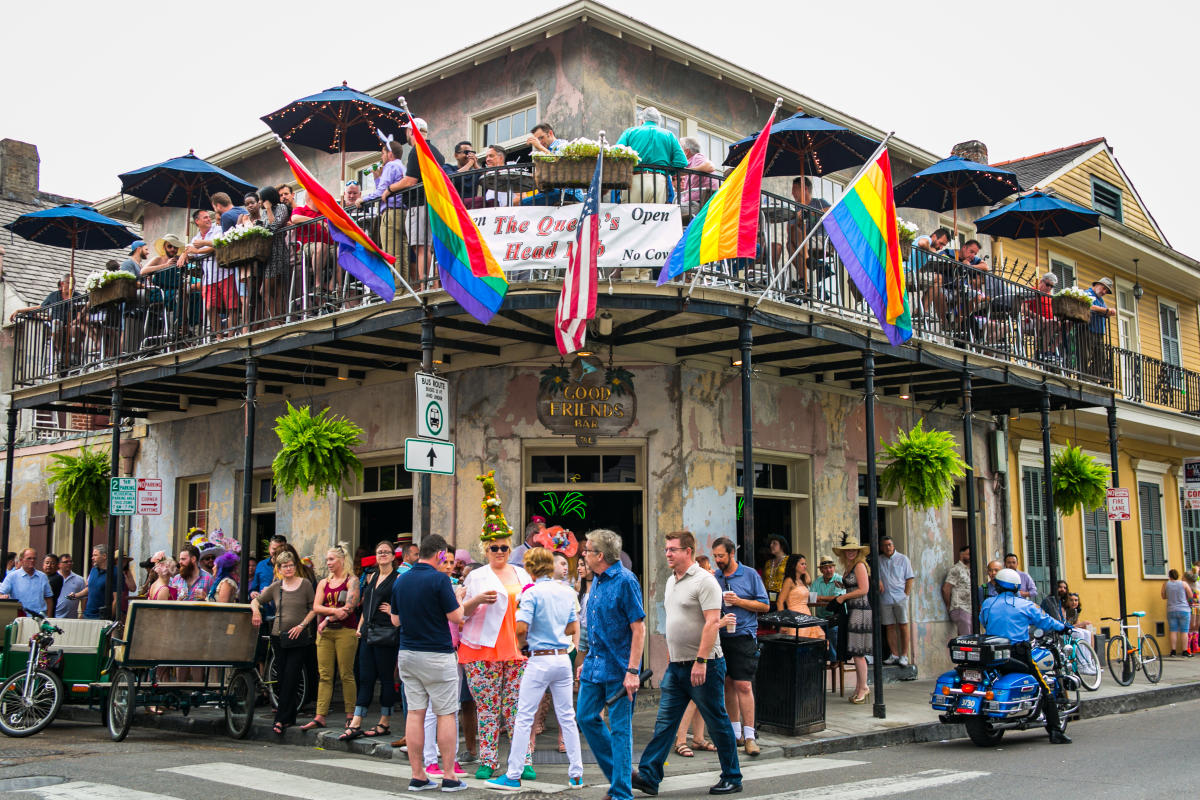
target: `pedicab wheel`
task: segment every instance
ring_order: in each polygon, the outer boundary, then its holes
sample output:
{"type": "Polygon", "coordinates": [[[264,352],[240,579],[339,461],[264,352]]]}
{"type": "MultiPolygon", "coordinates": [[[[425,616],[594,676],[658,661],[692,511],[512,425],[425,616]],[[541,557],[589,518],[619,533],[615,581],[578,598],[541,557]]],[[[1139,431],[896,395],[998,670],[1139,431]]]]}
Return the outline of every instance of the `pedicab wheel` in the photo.
{"type": "Polygon", "coordinates": [[[247,669],[239,669],[234,672],[228,683],[225,699],[225,716],[228,733],[233,739],[244,739],[249,735],[252,726],[257,687],[254,671],[247,669]]]}
{"type": "Polygon", "coordinates": [[[136,678],[131,669],[119,668],[113,676],[105,704],[108,730],[113,741],[119,742],[125,739],[130,729],[135,710],[137,693],[136,678]]]}
{"type": "Polygon", "coordinates": [[[64,692],[59,676],[45,670],[35,670],[27,682],[27,674],[23,671],[12,676],[0,688],[0,731],[11,737],[25,737],[38,733],[52,722],[62,703],[64,692]]]}

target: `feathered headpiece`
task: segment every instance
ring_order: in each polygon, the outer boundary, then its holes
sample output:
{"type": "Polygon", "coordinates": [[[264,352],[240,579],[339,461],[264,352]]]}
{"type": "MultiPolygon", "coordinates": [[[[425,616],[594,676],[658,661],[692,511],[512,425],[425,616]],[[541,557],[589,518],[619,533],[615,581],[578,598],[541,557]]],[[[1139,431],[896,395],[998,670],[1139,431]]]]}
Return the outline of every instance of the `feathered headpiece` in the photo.
{"type": "Polygon", "coordinates": [[[559,552],[570,558],[576,555],[578,548],[578,543],[574,533],[559,526],[542,529],[530,539],[535,545],[549,549],[555,552],[559,552]]]}
{"type": "Polygon", "coordinates": [[[481,504],[484,514],[484,519],[481,531],[481,541],[486,542],[510,537],[514,534],[504,515],[501,501],[498,496],[493,470],[476,477],[483,484],[484,498],[481,504]]]}
{"type": "Polygon", "coordinates": [[[209,541],[205,530],[195,527],[188,530],[187,539],[188,544],[202,550],[209,541]]]}

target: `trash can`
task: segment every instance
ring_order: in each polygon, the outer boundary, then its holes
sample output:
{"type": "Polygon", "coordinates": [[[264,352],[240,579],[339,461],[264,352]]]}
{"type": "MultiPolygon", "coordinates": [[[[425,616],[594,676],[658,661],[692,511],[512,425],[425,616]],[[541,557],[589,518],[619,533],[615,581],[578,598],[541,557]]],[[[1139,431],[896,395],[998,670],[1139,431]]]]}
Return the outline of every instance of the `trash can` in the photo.
{"type": "Polygon", "coordinates": [[[1101,633],[1094,633],[1094,647],[1100,667],[1107,667],[1107,646],[1109,637],[1101,633]]]}
{"type": "Polygon", "coordinates": [[[776,634],[760,637],[760,656],[755,686],[756,722],[759,729],[794,736],[824,730],[826,726],[826,704],[825,679],[827,644],[824,639],[803,638],[792,635],[776,634]]]}

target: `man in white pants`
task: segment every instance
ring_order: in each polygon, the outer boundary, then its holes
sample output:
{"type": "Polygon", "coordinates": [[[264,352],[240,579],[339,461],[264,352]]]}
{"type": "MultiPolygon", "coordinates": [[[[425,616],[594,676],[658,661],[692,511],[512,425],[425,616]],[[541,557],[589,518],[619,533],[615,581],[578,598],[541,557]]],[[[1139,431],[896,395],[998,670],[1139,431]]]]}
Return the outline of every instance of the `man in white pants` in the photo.
{"type": "MultiPolygon", "coordinates": [[[[572,695],[573,677],[568,653],[572,643],[571,637],[578,629],[574,594],[569,588],[553,579],[554,561],[552,552],[548,548],[536,547],[525,552],[524,568],[536,582],[522,593],[516,615],[516,631],[519,645],[528,648],[530,654],[521,680],[515,726],[511,743],[524,743],[529,741],[536,711],[546,689],[550,689],[568,757],[568,786],[581,788],[583,770],[578,730],[576,726],[572,695]]],[[[522,745],[511,747],[506,774],[487,781],[490,787],[515,791],[521,788],[521,775],[525,765],[526,747],[522,745]]]]}

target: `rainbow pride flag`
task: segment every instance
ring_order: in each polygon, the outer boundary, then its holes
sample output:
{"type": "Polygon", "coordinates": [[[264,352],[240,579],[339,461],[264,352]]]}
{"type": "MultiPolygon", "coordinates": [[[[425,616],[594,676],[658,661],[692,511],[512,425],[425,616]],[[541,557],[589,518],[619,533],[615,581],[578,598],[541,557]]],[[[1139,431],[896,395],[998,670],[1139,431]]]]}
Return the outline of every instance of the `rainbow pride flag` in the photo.
{"type": "Polygon", "coordinates": [[[877,157],[861,171],[860,175],[822,220],[826,230],[845,267],[880,323],[891,345],[898,346],[912,337],[912,324],[900,251],[889,154],[883,147],[877,157]]]}
{"type": "MultiPolygon", "coordinates": [[[[499,309],[508,289],[508,283],[494,256],[467,212],[458,193],[440,164],[435,160],[427,143],[415,125],[407,129],[410,142],[418,153],[419,167],[428,209],[431,237],[443,287],[466,311],[482,323],[487,324],[499,309]]],[[[422,213],[418,207],[408,213],[422,213]]]]}
{"type": "Polygon", "coordinates": [[[761,185],[770,129],[775,115],[774,111],[748,153],[689,224],[682,237],[672,250],[658,280],[659,286],[698,266],[726,258],[755,258],[759,223],[761,185]]]}
{"type": "Polygon", "coordinates": [[[282,152],[296,179],[307,194],[307,203],[327,219],[332,237],[338,245],[338,264],[372,291],[388,302],[394,300],[396,288],[392,268],[396,257],[383,251],[348,215],[345,211],[300,162],[285,144],[281,143],[282,152]]]}

